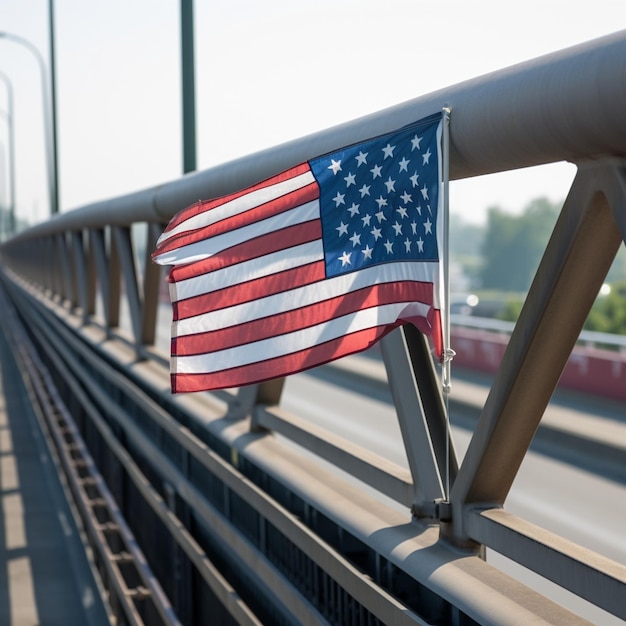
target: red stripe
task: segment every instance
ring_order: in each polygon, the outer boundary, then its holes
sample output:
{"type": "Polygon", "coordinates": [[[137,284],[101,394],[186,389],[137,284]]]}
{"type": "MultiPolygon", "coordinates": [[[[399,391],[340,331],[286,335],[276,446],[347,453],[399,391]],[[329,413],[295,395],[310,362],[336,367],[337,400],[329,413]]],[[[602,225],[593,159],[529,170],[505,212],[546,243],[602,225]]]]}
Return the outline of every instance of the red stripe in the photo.
{"type": "Polygon", "coordinates": [[[204,275],[217,270],[253,259],[298,245],[314,241],[322,237],[321,223],[319,218],[311,221],[298,224],[276,231],[271,232],[224,250],[208,258],[192,263],[173,267],[170,272],[168,280],[172,283],[178,282],[192,278],[199,278],[204,275]]]}
{"type": "Polygon", "coordinates": [[[310,169],[307,162],[299,165],[267,179],[257,184],[234,193],[206,201],[202,201],[195,204],[180,212],[172,218],[164,232],[167,233],[183,222],[193,217],[213,208],[257,190],[282,182],[311,170],[310,169]]]}
{"type": "Polygon", "coordinates": [[[187,356],[210,353],[254,342],[311,327],[345,315],[375,307],[398,302],[421,302],[432,306],[433,283],[400,281],[371,286],[324,301],[290,311],[286,311],[272,316],[209,332],[172,338],[172,356],[187,356]]]}
{"type": "Polygon", "coordinates": [[[263,204],[251,208],[242,213],[226,217],[219,221],[209,225],[180,233],[162,242],[155,250],[154,255],[159,255],[229,232],[269,218],[297,207],[301,205],[314,200],[319,197],[318,183],[314,182],[292,192],[263,204]]]}
{"type": "Polygon", "coordinates": [[[315,283],[325,278],[325,264],[323,260],[305,265],[293,268],[267,276],[176,302],[173,302],[173,317],[175,321],[195,316],[209,311],[213,311],[251,301],[282,292],[286,290],[315,283]]]}
{"type": "Polygon", "coordinates": [[[242,386],[296,373],[366,349],[372,345],[400,323],[398,324],[362,330],[301,351],[257,363],[212,373],[202,374],[172,374],[171,379],[172,394],[242,386]]]}

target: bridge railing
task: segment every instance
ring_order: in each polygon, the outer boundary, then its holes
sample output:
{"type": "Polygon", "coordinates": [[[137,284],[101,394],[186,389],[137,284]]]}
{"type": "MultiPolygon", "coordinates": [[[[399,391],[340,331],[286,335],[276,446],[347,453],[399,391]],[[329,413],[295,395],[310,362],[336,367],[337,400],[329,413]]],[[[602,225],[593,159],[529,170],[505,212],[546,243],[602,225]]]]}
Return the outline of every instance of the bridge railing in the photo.
{"type": "Polygon", "coordinates": [[[492,548],[619,617],[625,618],[626,568],[515,517],[504,511],[507,495],[594,300],[626,232],[626,80],[626,31],[451,87],[369,116],[163,185],[60,214],[17,235],[1,247],[3,280],[33,341],[101,470],[183,622],[207,615],[217,607],[234,622],[425,623],[513,623],[524,611],[548,622],[575,623],[573,615],[494,570],[482,559],[485,547],[492,548]],[[408,462],[408,469],[299,419],[280,408],[284,380],[208,394],[174,397],[169,394],[167,357],[157,345],[157,329],[164,319],[162,270],[148,258],[167,220],[188,204],[238,190],[314,156],[406,124],[445,107],[452,109],[450,175],[455,179],[564,160],[577,162],[578,172],[506,350],[462,464],[458,463],[448,428],[438,373],[423,336],[405,326],[382,340],[382,351],[408,462]],[[358,485],[365,485],[403,505],[405,515],[358,485]]]}

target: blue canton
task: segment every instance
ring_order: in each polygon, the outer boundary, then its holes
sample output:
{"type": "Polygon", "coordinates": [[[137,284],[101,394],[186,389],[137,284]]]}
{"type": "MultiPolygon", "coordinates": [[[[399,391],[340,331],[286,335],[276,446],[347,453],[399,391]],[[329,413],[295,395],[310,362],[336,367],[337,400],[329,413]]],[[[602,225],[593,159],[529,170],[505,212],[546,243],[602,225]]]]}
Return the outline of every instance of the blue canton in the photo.
{"type": "Polygon", "coordinates": [[[324,251],[327,278],[382,263],[408,260],[437,261],[439,256],[436,230],[440,179],[438,130],[440,115],[424,124],[419,124],[313,159],[309,163],[320,188],[320,204],[324,251]]]}

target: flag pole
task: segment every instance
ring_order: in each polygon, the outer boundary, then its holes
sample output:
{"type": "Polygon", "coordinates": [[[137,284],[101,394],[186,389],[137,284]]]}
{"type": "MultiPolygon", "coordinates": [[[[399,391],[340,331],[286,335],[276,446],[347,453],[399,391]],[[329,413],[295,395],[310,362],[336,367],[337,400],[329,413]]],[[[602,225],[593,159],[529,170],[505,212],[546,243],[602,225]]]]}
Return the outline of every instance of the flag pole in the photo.
{"type": "Polygon", "coordinates": [[[445,396],[446,442],[446,470],[444,491],[445,495],[445,500],[449,500],[450,488],[450,443],[451,435],[449,411],[449,395],[451,388],[451,362],[455,354],[450,345],[450,290],[449,267],[449,233],[450,229],[449,208],[449,140],[450,108],[445,107],[441,110],[443,114],[442,143],[442,186],[443,200],[442,207],[444,216],[443,223],[443,244],[442,248],[443,278],[442,329],[443,338],[442,371],[442,389],[445,396]]]}
{"type": "Polygon", "coordinates": [[[444,231],[443,236],[443,245],[442,256],[444,289],[443,287],[442,319],[443,341],[442,370],[442,385],[444,393],[448,396],[451,386],[451,362],[455,354],[450,345],[450,305],[449,254],[449,233],[450,229],[449,206],[449,140],[450,108],[443,107],[443,126],[442,139],[443,147],[442,172],[443,194],[443,211],[444,215],[443,224],[444,231]]]}

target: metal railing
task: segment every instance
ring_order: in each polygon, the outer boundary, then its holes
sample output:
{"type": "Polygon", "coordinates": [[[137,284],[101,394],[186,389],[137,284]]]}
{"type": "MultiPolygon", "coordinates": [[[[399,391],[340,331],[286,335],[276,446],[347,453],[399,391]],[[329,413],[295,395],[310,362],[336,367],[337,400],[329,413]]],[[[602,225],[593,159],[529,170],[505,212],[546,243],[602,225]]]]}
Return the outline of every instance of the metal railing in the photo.
{"type": "Polygon", "coordinates": [[[3,281],[51,373],[94,458],[182,622],[200,621],[218,612],[226,623],[515,623],[522,614],[551,623],[576,623],[576,616],[493,569],[481,556],[489,546],[619,617],[625,618],[626,567],[580,548],[504,511],[507,495],[590,308],[626,232],[626,80],[626,31],[467,82],[323,132],[159,186],[61,214],[14,237],[1,247],[3,281]],[[532,286],[462,464],[456,459],[436,367],[422,335],[406,326],[383,339],[382,350],[408,461],[408,470],[350,442],[308,424],[281,408],[282,380],[209,394],[173,397],[169,393],[167,358],[154,344],[163,309],[159,305],[164,276],[148,257],[167,219],[194,201],[235,191],[311,157],[406,124],[447,106],[452,108],[450,174],[454,179],[564,160],[578,163],[578,172],[532,286]],[[356,489],[348,475],[405,506],[405,514],[356,489]]]}

